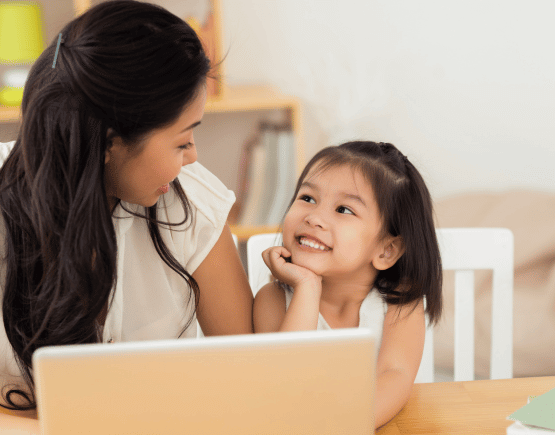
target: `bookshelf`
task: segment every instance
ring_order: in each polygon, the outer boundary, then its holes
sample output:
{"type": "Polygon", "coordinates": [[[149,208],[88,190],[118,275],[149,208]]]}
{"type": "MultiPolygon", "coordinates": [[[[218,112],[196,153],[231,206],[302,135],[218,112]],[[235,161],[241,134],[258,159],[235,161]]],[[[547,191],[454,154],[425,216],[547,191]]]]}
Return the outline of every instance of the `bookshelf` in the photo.
{"type": "MultiPolygon", "coordinates": [[[[243,112],[257,112],[281,110],[285,112],[286,120],[290,127],[295,139],[295,149],[296,175],[300,175],[304,167],[305,159],[302,126],[302,115],[300,102],[297,98],[282,94],[269,87],[263,86],[244,86],[240,87],[226,87],[221,98],[207,101],[205,113],[220,113],[235,114],[243,112]]],[[[231,230],[238,238],[240,242],[244,242],[252,235],[279,231],[279,226],[252,226],[230,225],[231,230]]],[[[238,148],[235,152],[241,152],[238,148]]]]}
{"type": "Polygon", "coordinates": [[[20,112],[20,107],[12,107],[0,106],[0,123],[14,123],[19,122],[20,112]]]}
{"type": "MultiPolygon", "coordinates": [[[[302,120],[300,103],[295,97],[284,95],[269,87],[259,86],[243,86],[239,87],[230,87],[226,88],[222,98],[208,100],[206,106],[205,113],[235,114],[243,112],[256,112],[278,110],[284,110],[295,137],[296,159],[296,171],[299,176],[304,166],[304,147],[302,139],[302,120]]],[[[251,235],[278,231],[278,226],[249,226],[231,225],[232,232],[236,234],[240,242],[245,242],[251,235]]],[[[0,107],[0,123],[18,123],[20,116],[20,107],[11,108],[0,107]]]]}
{"type": "MultiPolygon", "coordinates": [[[[265,112],[281,111],[285,114],[286,121],[294,135],[296,172],[299,176],[304,166],[305,160],[302,126],[302,116],[300,102],[296,97],[285,95],[268,86],[227,86],[223,79],[220,93],[216,96],[208,99],[205,110],[206,114],[236,115],[258,113],[263,117],[265,112]]],[[[244,242],[251,236],[256,234],[279,231],[278,226],[251,226],[231,225],[232,232],[237,235],[240,242],[244,242]]],[[[20,108],[0,106],[0,127],[4,124],[15,124],[20,122],[20,108]]],[[[88,9],[97,0],[72,0],[75,16],[79,15],[88,9]]],[[[245,141],[251,132],[245,131],[245,141]]],[[[239,147],[232,152],[240,153],[239,147]]]]}

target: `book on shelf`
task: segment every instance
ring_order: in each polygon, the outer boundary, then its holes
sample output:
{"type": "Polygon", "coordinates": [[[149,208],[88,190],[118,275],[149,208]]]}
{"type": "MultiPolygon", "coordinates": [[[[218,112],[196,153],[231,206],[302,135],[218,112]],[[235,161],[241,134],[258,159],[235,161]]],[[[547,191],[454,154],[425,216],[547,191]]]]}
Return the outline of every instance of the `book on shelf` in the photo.
{"type": "Polygon", "coordinates": [[[266,164],[266,157],[265,148],[259,144],[256,144],[249,153],[248,164],[246,171],[246,180],[245,187],[246,191],[241,194],[243,201],[239,215],[238,224],[245,226],[252,226],[256,225],[257,219],[257,211],[259,210],[263,193],[264,179],[263,169],[266,164]]]}
{"type": "Polygon", "coordinates": [[[539,396],[533,396],[528,398],[528,403],[506,418],[515,422],[507,428],[507,435],[523,435],[527,434],[532,435],[555,434],[555,388],[539,396]]]}
{"type": "MultiPolygon", "coordinates": [[[[259,204],[255,214],[255,225],[259,226],[266,225],[268,223],[269,212],[276,193],[279,187],[277,184],[278,165],[279,165],[277,149],[278,133],[269,125],[263,129],[261,142],[260,146],[264,149],[265,160],[265,164],[264,168],[258,168],[262,174],[262,190],[259,204]]],[[[260,193],[256,191],[259,186],[253,186],[253,192],[260,193]]]]}
{"type": "Polygon", "coordinates": [[[257,139],[246,143],[242,152],[241,165],[239,172],[237,219],[234,223],[244,226],[272,226],[280,224],[294,192],[296,179],[295,166],[295,149],[293,133],[285,126],[263,123],[259,127],[257,139]]]}
{"type": "Polygon", "coordinates": [[[276,159],[278,163],[277,168],[277,172],[276,189],[271,202],[266,220],[267,223],[272,225],[281,223],[296,187],[294,136],[291,131],[282,130],[278,134],[276,147],[277,151],[276,159]]]}

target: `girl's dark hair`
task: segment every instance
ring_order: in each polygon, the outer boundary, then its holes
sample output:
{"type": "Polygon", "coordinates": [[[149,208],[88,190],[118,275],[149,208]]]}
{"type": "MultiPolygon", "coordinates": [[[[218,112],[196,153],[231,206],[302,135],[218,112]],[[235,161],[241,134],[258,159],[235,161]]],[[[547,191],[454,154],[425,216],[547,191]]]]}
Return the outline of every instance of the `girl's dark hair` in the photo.
{"type": "Polygon", "coordinates": [[[440,254],[434,225],[432,199],[421,175],[408,159],[393,144],[358,141],[324,148],[309,161],[299,178],[290,207],[295,199],[309,171],[314,167],[317,172],[344,165],[348,165],[363,175],[372,187],[383,224],[382,236],[401,236],[405,245],[405,252],[392,268],[378,272],[374,285],[388,304],[403,305],[420,301],[424,295],[426,299],[426,311],[429,320],[433,325],[440,319],[442,308],[442,270],[440,254]]]}
{"type": "MultiPolygon", "coordinates": [[[[195,32],[182,20],[159,6],[131,0],[116,0],[99,4],[64,27],[55,67],[52,67],[58,40],[57,36],[33,65],[25,87],[22,105],[22,124],[14,147],[0,171],[0,207],[5,228],[4,263],[6,268],[2,307],[4,328],[30,393],[14,386],[3,388],[2,397],[10,409],[31,409],[36,407],[32,369],[32,353],[41,346],[98,342],[101,338],[98,317],[107,303],[116,281],[117,240],[105,188],[105,152],[112,142],[108,138],[108,129],[140,153],[142,143],[152,131],[173,123],[206,83],[210,63],[195,32]]],[[[157,206],[145,208],[144,215],[154,246],[163,261],[186,281],[198,306],[199,288],[194,279],[172,255],[161,237],[158,224],[181,225],[191,218],[190,205],[177,179],[171,183],[185,210],[185,220],[180,223],[162,223],[157,220],[157,206]]]]}

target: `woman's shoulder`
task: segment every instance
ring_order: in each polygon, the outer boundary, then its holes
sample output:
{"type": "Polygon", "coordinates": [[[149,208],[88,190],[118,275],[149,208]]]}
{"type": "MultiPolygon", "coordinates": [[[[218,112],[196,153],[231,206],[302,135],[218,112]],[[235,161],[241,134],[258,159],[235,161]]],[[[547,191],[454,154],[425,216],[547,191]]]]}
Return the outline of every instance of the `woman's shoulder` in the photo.
{"type": "Polygon", "coordinates": [[[224,200],[228,200],[235,197],[232,191],[227,188],[218,177],[198,162],[196,162],[183,167],[178,177],[180,181],[183,181],[183,187],[187,192],[192,191],[203,193],[209,193],[224,200]]]}
{"type": "Polygon", "coordinates": [[[183,189],[188,199],[196,209],[208,219],[214,223],[227,220],[229,210],[235,201],[235,193],[229,189],[211,172],[198,162],[196,162],[182,168],[178,178],[183,189]]]}

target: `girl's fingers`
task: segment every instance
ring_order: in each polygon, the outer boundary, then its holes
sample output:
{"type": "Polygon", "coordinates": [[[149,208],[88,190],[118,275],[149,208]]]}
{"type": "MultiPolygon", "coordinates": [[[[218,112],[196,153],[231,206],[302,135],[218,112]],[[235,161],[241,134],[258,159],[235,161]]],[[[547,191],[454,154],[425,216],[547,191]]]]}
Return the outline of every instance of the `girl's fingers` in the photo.
{"type": "Polygon", "coordinates": [[[262,253],[263,259],[265,263],[270,270],[273,276],[279,280],[293,286],[301,282],[315,278],[315,274],[309,270],[286,261],[286,258],[290,258],[291,254],[286,248],[280,246],[278,247],[273,247],[266,250],[262,253]]]}
{"type": "Polygon", "coordinates": [[[276,246],[278,247],[273,247],[265,250],[262,254],[263,259],[266,265],[272,270],[280,261],[285,263],[285,258],[291,257],[291,253],[288,250],[280,246],[276,246]]]}

